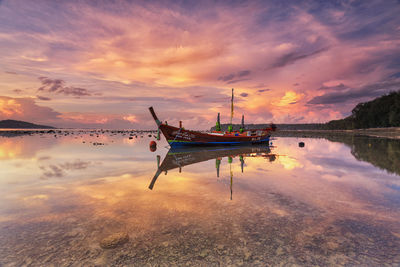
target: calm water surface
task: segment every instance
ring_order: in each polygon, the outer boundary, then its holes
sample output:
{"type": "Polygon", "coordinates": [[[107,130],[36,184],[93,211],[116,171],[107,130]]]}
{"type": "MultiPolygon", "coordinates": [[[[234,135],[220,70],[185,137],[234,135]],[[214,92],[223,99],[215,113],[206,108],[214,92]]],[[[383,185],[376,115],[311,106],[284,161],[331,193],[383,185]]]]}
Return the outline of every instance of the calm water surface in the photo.
{"type": "Polygon", "coordinates": [[[338,266],[400,266],[400,141],[359,137],[351,137],[340,140],[284,138],[275,138],[272,147],[261,146],[194,150],[168,150],[164,141],[159,142],[157,151],[151,152],[147,144],[154,138],[145,133],[129,139],[129,135],[106,133],[75,132],[68,134],[39,134],[8,137],[0,137],[0,266],[102,266],[119,265],[152,266],[156,265],[224,266],[228,265],[263,266],[267,265],[338,266]],[[305,148],[298,147],[298,141],[305,141],[305,148]]]}

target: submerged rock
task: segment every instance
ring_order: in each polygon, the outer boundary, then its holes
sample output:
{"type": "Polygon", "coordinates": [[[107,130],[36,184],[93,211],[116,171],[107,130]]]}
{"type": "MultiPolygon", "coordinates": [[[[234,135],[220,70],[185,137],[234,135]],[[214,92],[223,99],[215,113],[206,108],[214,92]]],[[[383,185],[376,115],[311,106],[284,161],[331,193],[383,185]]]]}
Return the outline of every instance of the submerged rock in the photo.
{"type": "Polygon", "coordinates": [[[200,257],[203,258],[207,257],[209,255],[210,251],[211,250],[205,249],[203,249],[200,253],[200,257]]]}
{"type": "Polygon", "coordinates": [[[100,245],[103,249],[109,249],[114,248],[121,245],[125,243],[129,240],[129,237],[127,233],[122,232],[120,233],[115,233],[101,240],[100,245]]]}
{"type": "Polygon", "coordinates": [[[252,253],[246,249],[242,252],[244,252],[244,258],[246,261],[249,260],[252,255],[252,253]]]}

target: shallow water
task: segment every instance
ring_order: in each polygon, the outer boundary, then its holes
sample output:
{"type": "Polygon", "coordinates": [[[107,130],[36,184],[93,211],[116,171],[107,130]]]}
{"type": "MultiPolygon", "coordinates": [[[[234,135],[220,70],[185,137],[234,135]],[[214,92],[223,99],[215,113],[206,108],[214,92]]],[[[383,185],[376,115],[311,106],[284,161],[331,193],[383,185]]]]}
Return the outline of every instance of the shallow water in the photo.
{"type": "Polygon", "coordinates": [[[257,266],[274,265],[332,265],[396,266],[400,264],[400,141],[361,137],[354,137],[335,140],[304,138],[275,138],[272,147],[261,146],[202,150],[168,150],[164,141],[159,142],[157,152],[150,152],[148,145],[153,138],[144,133],[130,139],[127,133],[87,133],[78,132],[24,135],[0,138],[0,266],[50,266],[171,265],[200,265],[204,266],[247,265],[257,266]],[[103,243],[114,238],[114,243],[107,248],[103,243]],[[298,147],[300,141],[305,141],[305,148],[298,147]],[[118,234],[130,238],[115,239],[118,234]],[[157,168],[157,154],[160,160],[157,168]]]}

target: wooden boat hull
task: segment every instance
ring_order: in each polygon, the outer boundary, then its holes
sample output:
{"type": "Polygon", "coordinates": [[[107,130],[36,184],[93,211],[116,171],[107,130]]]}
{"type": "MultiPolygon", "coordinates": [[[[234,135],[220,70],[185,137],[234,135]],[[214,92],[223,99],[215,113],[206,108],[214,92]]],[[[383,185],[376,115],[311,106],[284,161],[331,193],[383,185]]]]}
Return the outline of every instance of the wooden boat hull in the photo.
{"type": "Polygon", "coordinates": [[[196,131],[186,130],[182,128],[161,124],[159,127],[161,131],[165,137],[168,143],[172,146],[195,145],[209,146],[222,145],[256,144],[269,143],[270,134],[246,136],[235,133],[228,135],[221,135],[209,133],[205,133],[196,131]]]}
{"type": "Polygon", "coordinates": [[[208,133],[196,131],[186,130],[182,127],[178,127],[170,126],[161,122],[157,117],[152,107],[150,107],[149,110],[153,117],[159,129],[165,137],[167,141],[171,147],[180,146],[194,146],[192,145],[201,146],[230,145],[249,144],[260,144],[269,142],[270,135],[269,133],[270,129],[252,130],[246,131],[242,133],[236,132],[220,132],[208,133]]]}

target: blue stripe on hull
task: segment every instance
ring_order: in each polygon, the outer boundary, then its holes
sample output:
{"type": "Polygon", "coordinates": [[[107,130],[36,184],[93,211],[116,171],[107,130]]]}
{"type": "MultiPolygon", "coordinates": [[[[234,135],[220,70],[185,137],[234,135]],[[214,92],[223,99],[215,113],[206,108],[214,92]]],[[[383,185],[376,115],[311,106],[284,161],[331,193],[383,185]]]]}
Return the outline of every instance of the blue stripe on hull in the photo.
{"type": "Polygon", "coordinates": [[[200,145],[205,146],[227,145],[232,145],[251,144],[258,144],[262,143],[269,142],[269,136],[268,138],[260,139],[262,140],[243,142],[171,142],[169,143],[171,147],[186,146],[200,145]]]}

